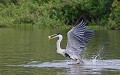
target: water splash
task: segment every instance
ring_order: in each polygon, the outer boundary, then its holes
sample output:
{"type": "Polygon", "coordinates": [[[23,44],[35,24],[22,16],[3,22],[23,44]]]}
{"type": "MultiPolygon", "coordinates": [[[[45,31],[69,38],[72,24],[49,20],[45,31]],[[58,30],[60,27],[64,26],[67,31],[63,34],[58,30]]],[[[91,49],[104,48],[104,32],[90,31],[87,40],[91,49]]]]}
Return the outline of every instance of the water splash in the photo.
{"type": "Polygon", "coordinates": [[[119,69],[120,71],[120,60],[96,60],[95,62],[92,60],[84,60],[85,63],[82,65],[78,64],[80,65],[76,64],[75,66],[74,61],[68,60],[55,60],[51,62],[43,62],[37,61],[33,61],[29,63],[20,65],[7,65],[10,66],[16,66],[31,67],[39,67],[43,68],[44,67],[49,68],[47,67],[52,68],[50,67],[57,68],[72,68],[75,67],[73,68],[77,67],[81,68],[94,70],[94,69],[98,70],[105,69],[119,69]]]}
{"type": "Polygon", "coordinates": [[[105,51],[105,45],[101,45],[97,48],[100,50],[97,50],[97,52],[93,54],[91,61],[92,60],[95,64],[95,62],[103,59],[104,49],[105,51]]]}

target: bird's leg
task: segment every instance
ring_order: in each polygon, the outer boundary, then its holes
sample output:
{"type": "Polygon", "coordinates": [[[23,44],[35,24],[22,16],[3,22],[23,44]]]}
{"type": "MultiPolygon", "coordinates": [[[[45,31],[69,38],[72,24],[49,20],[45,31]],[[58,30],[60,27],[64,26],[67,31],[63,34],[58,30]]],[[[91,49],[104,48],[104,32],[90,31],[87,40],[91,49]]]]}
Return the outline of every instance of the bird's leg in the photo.
{"type": "Polygon", "coordinates": [[[80,59],[75,59],[77,65],[78,64],[83,64],[84,62],[80,59]]]}

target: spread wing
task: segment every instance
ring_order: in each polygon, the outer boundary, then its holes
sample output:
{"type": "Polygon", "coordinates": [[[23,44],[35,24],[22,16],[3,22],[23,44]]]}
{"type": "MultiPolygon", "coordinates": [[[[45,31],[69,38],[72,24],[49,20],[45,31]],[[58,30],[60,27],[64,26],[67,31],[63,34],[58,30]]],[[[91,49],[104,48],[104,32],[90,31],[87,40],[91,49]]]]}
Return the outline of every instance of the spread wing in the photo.
{"type": "Polygon", "coordinates": [[[85,26],[87,23],[83,21],[81,21],[81,22],[70,30],[67,34],[68,39],[67,43],[66,52],[67,53],[70,55],[72,54],[79,55],[82,50],[85,49],[86,46],[88,42],[89,42],[93,35],[93,30],[87,29],[85,29],[85,26]]]}

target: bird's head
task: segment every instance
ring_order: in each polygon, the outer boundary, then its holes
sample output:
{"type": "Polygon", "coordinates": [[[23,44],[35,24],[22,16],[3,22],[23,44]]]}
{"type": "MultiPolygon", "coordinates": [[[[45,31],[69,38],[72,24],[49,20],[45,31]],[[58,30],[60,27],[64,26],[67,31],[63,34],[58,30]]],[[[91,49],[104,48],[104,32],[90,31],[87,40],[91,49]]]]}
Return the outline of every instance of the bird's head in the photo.
{"type": "Polygon", "coordinates": [[[62,38],[62,35],[59,33],[54,34],[47,37],[50,39],[53,39],[57,37],[62,38]]]}

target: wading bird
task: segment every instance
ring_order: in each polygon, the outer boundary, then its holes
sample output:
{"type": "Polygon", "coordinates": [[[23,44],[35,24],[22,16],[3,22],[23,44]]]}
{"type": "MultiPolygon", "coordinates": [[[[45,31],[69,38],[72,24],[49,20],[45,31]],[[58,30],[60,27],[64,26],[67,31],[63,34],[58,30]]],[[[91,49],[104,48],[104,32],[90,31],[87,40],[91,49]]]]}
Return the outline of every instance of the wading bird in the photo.
{"type": "Polygon", "coordinates": [[[94,33],[92,29],[87,29],[86,30],[85,25],[88,23],[83,21],[83,19],[81,22],[74,27],[67,33],[67,37],[68,39],[66,49],[61,49],[60,45],[63,38],[63,36],[59,33],[48,36],[49,39],[52,39],[58,37],[59,38],[56,43],[57,45],[57,53],[58,53],[64,56],[65,57],[75,60],[77,64],[79,64],[84,63],[82,59],[81,60],[81,55],[80,55],[82,52],[83,51],[86,49],[87,44],[91,39],[93,37],[94,33]]]}

